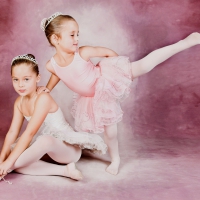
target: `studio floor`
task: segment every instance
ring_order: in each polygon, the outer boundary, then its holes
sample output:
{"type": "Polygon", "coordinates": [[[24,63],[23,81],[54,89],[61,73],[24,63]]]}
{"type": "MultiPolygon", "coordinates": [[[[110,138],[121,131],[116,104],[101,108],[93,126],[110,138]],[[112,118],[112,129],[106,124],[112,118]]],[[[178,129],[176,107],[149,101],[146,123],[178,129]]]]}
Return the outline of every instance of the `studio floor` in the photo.
{"type": "MultiPolygon", "coordinates": [[[[106,200],[129,200],[127,199],[140,200],[199,200],[200,196],[200,163],[199,154],[200,148],[198,144],[200,138],[193,138],[154,136],[150,137],[146,136],[140,137],[135,137],[129,133],[119,136],[120,145],[121,163],[119,174],[116,177],[105,172],[105,169],[108,163],[109,158],[105,156],[93,156],[92,154],[85,152],[81,159],[76,165],[82,172],[85,178],[81,181],[74,181],[68,178],[52,176],[31,176],[12,173],[5,178],[14,184],[10,185],[2,181],[0,183],[0,200],[48,200],[106,200]]],[[[121,126],[119,131],[123,131],[123,126],[121,126]]]]}

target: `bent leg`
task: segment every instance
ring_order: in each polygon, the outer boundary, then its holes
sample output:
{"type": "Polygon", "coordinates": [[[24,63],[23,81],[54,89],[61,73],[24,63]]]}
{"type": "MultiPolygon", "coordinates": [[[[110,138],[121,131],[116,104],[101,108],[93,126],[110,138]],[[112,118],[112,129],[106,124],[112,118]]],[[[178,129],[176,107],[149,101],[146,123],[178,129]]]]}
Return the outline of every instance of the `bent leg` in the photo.
{"type": "Polygon", "coordinates": [[[132,71],[132,77],[134,78],[142,75],[152,70],[154,67],[163,62],[172,56],[182,51],[198,44],[200,44],[200,34],[198,33],[193,33],[191,34],[183,40],[180,41],[174,44],[158,49],[152,52],[142,59],[138,61],[134,62],[131,63],[132,71]]]}
{"type": "Polygon", "coordinates": [[[105,142],[106,143],[108,147],[108,151],[111,157],[111,164],[107,167],[106,171],[111,174],[116,175],[118,172],[119,165],[120,163],[120,159],[118,147],[117,129],[117,124],[112,124],[114,125],[106,126],[105,127],[105,132],[104,136],[105,142]]]}
{"type": "Polygon", "coordinates": [[[41,159],[41,157],[47,153],[52,159],[58,162],[66,164],[69,163],[78,161],[81,155],[81,149],[65,143],[51,136],[45,135],[39,138],[28,148],[22,153],[16,161],[14,165],[14,169],[24,166],[28,165],[41,159]]]}
{"type": "Polygon", "coordinates": [[[27,170],[29,174],[46,175],[59,175],[63,174],[63,170],[67,177],[69,173],[70,170],[71,172],[71,178],[80,180],[82,177],[81,173],[77,170],[76,169],[74,163],[78,161],[81,155],[81,149],[65,143],[51,136],[44,135],[46,136],[42,136],[37,140],[28,148],[21,154],[14,164],[11,170],[15,170],[19,172],[23,172],[26,174],[27,170]],[[42,156],[46,154],[47,153],[53,159],[58,162],[68,164],[66,163],[71,163],[66,166],[63,166],[65,167],[53,164],[44,162],[39,160],[42,156]],[[45,170],[46,167],[49,167],[49,171],[45,170]],[[59,173],[57,172],[60,171],[59,173]]]}

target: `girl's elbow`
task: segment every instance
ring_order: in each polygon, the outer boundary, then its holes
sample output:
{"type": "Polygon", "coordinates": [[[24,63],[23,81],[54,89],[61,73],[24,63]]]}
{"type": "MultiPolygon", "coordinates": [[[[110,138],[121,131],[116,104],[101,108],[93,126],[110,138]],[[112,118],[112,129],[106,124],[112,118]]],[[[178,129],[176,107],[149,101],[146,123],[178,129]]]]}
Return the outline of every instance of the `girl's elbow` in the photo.
{"type": "Polygon", "coordinates": [[[115,52],[113,51],[112,51],[110,56],[114,57],[119,55],[115,52]]]}

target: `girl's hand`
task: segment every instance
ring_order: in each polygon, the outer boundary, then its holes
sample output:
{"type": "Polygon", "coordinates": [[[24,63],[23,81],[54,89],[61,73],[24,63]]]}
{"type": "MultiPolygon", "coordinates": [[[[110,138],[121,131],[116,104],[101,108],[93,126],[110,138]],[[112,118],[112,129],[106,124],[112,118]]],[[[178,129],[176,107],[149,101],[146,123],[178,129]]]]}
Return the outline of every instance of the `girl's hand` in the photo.
{"type": "Polygon", "coordinates": [[[6,174],[7,176],[7,172],[8,173],[12,170],[10,170],[12,166],[12,164],[7,161],[4,161],[4,162],[0,164],[0,179],[4,177],[6,174]]]}
{"type": "Polygon", "coordinates": [[[41,86],[37,87],[37,94],[40,94],[42,92],[50,93],[50,90],[44,86],[41,86]]]}

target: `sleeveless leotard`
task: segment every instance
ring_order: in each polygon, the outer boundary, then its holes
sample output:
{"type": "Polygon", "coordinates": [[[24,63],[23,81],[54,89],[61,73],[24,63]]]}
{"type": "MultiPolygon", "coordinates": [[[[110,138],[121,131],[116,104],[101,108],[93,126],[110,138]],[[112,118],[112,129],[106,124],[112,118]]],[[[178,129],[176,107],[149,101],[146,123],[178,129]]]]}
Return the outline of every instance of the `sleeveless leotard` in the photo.
{"type": "Polygon", "coordinates": [[[104,132],[104,127],[112,124],[117,123],[122,120],[123,112],[121,109],[119,102],[126,98],[129,94],[130,90],[131,78],[131,66],[128,57],[121,56],[117,57],[113,57],[105,58],[99,62],[96,67],[90,60],[86,61],[82,59],[78,52],[75,52],[74,58],[71,64],[65,67],[60,67],[52,56],[51,60],[51,64],[56,74],[70,89],[76,93],[78,93],[74,95],[74,103],[72,109],[72,114],[75,119],[75,129],[79,131],[84,131],[88,132],[99,133],[104,132]]]}
{"type": "Polygon", "coordinates": [[[73,59],[72,63],[65,67],[61,67],[58,65],[53,57],[51,59],[51,63],[56,74],[71,90],[75,92],[84,96],[94,96],[95,90],[95,84],[97,79],[100,75],[99,69],[98,68],[94,66],[92,62],[83,60],[80,56],[78,52],[76,52],[73,59]]]}

